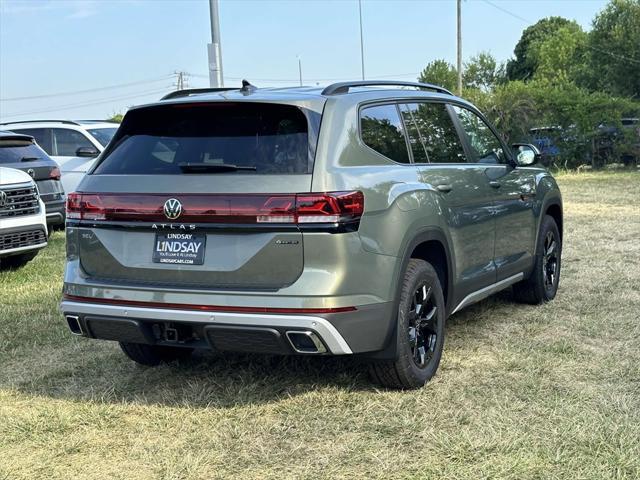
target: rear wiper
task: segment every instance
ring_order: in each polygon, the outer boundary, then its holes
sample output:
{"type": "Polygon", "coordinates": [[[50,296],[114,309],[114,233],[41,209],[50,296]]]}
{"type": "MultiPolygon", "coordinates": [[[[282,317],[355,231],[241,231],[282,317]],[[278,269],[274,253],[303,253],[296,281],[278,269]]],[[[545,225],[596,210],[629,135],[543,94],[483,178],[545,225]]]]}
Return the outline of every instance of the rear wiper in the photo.
{"type": "Polygon", "coordinates": [[[23,162],[31,161],[35,161],[40,159],[40,157],[22,157],[21,160],[23,162]]]}
{"type": "Polygon", "coordinates": [[[219,173],[238,171],[242,170],[251,171],[256,171],[256,166],[241,166],[230,164],[209,164],[199,163],[195,164],[185,163],[177,164],[181,170],[186,173],[213,172],[221,172],[219,173]]]}

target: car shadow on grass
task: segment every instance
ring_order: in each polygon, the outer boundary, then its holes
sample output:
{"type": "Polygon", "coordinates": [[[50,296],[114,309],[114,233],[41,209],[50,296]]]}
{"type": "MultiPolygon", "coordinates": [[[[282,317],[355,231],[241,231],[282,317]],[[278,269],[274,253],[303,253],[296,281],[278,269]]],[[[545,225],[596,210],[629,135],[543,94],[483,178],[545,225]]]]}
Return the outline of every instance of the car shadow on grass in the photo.
{"type": "MultiPolygon", "coordinates": [[[[70,338],[69,344],[63,346],[52,353],[50,358],[34,359],[32,364],[15,364],[23,372],[7,384],[0,381],[0,388],[7,386],[25,393],[74,401],[94,401],[103,403],[150,404],[204,408],[208,407],[231,408],[241,405],[261,404],[284,401],[300,395],[326,394],[332,392],[371,392],[383,390],[369,378],[367,362],[357,357],[312,357],[253,355],[196,351],[191,359],[153,367],[140,366],[127,359],[115,342],[98,341],[81,338],[70,338]]],[[[514,306],[507,294],[501,294],[477,304],[454,316],[448,321],[447,334],[459,348],[464,348],[466,338],[477,340],[478,329],[490,329],[493,318],[506,315],[514,306]]],[[[445,345],[445,362],[448,349],[445,345]]]]}

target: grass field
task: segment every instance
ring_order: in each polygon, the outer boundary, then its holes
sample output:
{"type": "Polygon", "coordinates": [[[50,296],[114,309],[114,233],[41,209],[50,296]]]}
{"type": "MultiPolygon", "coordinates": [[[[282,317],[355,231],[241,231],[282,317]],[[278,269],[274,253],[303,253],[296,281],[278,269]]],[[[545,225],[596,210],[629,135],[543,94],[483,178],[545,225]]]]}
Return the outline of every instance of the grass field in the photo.
{"type": "Polygon", "coordinates": [[[23,270],[0,274],[0,479],[60,478],[119,478],[204,479],[228,477],[249,478],[544,478],[589,479],[640,478],[640,174],[587,173],[558,177],[565,197],[566,232],[560,292],[555,302],[539,307],[512,304],[507,292],[476,305],[450,318],[442,364],[436,378],[421,391],[381,391],[371,384],[362,366],[350,360],[199,355],[187,364],[145,369],[127,360],[115,344],[70,336],[58,312],[64,251],[63,234],[55,233],[51,245],[23,270]]]}

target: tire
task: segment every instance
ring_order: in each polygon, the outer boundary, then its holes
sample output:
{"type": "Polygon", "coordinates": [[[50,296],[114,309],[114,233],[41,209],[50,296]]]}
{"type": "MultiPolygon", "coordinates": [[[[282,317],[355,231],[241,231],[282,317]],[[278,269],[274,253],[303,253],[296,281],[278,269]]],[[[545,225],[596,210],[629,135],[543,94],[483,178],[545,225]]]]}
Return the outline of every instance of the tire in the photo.
{"type": "Polygon", "coordinates": [[[156,366],[162,363],[167,363],[178,360],[186,360],[191,356],[193,349],[189,348],[151,345],[131,343],[119,342],[121,349],[130,359],[139,364],[147,366],[156,366]]]}
{"type": "Polygon", "coordinates": [[[35,258],[39,251],[30,252],[18,255],[11,256],[0,259],[0,267],[5,268],[16,269],[21,267],[25,265],[34,258],[35,258]]]}
{"type": "Polygon", "coordinates": [[[420,388],[434,376],[439,365],[444,344],[445,324],[445,305],[443,293],[437,273],[429,263],[418,259],[411,259],[407,266],[400,294],[397,323],[398,356],[396,360],[372,363],[369,371],[375,381],[385,387],[397,389],[409,389],[420,388]]]}
{"type": "Polygon", "coordinates": [[[536,305],[553,300],[557,292],[560,277],[562,245],[558,227],[552,216],[545,215],[541,224],[534,261],[534,267],[529,277],[513,286],[515,299],[522,303],[536,305]]]}

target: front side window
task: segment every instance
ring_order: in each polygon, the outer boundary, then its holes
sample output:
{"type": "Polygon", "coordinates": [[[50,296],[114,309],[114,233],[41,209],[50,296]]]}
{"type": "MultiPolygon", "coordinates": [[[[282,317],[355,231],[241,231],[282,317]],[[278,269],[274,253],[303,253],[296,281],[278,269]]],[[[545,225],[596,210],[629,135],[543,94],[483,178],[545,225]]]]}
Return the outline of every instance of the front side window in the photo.
{"type": "Polygon", "coordinates": [[[466,134],[474,157],[473,161],[485,164],[497,164],[506,163],[506,157],[500,141],[483,120],[479,116],[467,109],[456,106],[452,106],[455,111],[466,134]]]}
{"type": "Polygon", "coordinates": [[[106,147],[116,133],[117,129],[116,127],[109,127],[108,128],[104,128],[86,129],[103,147],[106,147]]]}
{"type": "Polygon", "coordinates": [[[368,146],[377,152],[394,161],[401,163],[410,163],[402,122],[395,104],[387,104],[368,107],[362,109],[360,116],[362,140],[368,146]]]}
{"type": "Polygon", "coordinates": [[[95,148],[87,138],[81,133],[74,130],[62,128],[52,128],[55,155],[60,156],[76,157],[76,153],[79,148],[95,148]]]}
{"type": "Polygon", "coordinates": [[[407,127],[409,134],[414,156],[414,162],[419,163],[463,163],[467,161],[462,144],[446,105],[442,103],[428,103],[415,103],[402,105],[403,116],[408,125],[414,125],[407,127]]]}

